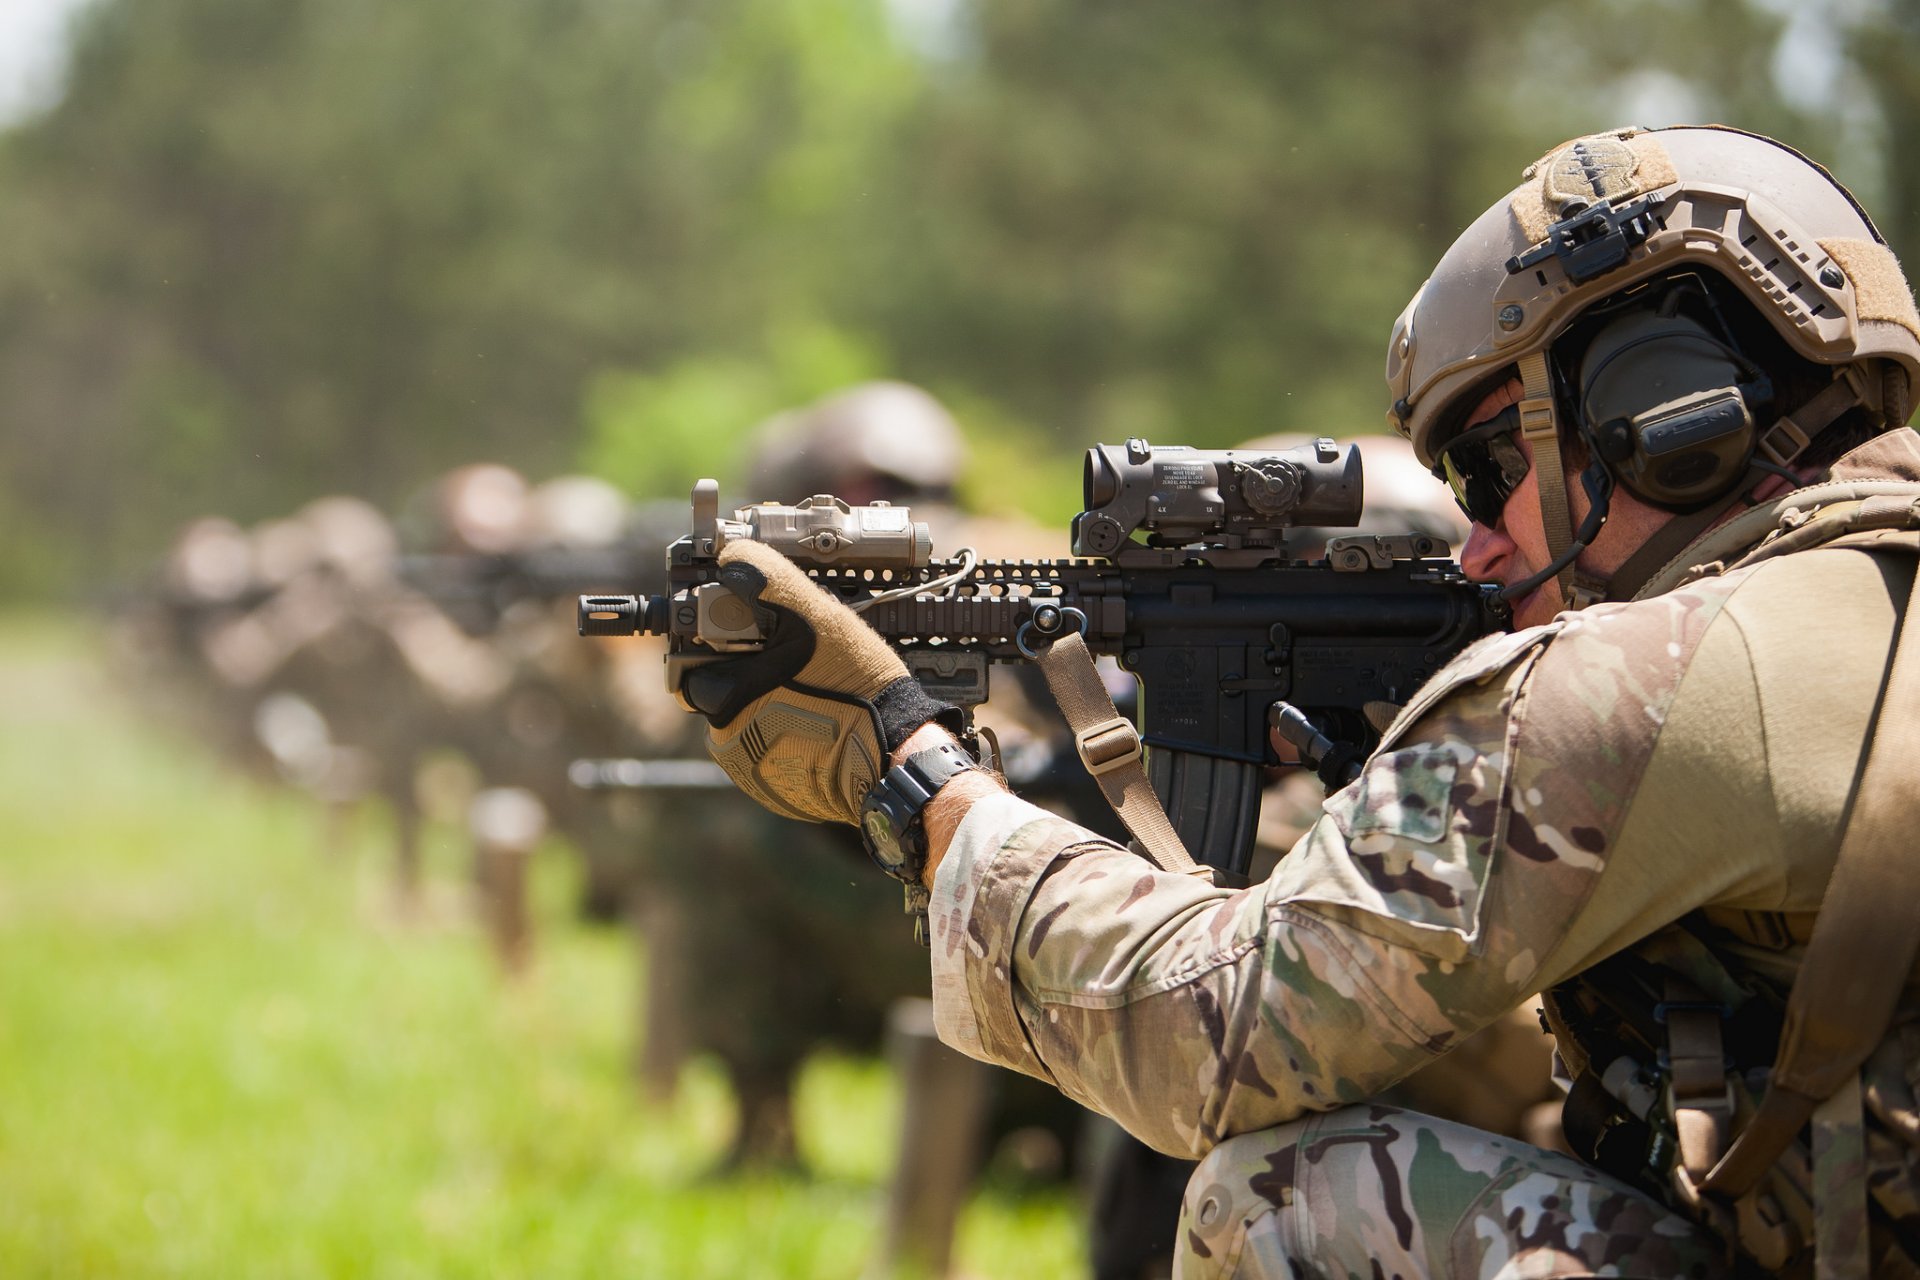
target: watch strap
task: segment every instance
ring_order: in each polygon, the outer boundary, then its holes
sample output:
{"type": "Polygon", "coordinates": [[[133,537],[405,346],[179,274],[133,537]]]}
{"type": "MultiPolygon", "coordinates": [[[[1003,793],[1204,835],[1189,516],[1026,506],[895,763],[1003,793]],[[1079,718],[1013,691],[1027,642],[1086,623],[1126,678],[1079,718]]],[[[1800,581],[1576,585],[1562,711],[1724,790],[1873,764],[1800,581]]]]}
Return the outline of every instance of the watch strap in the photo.
{"type": "Polygon", "coordinates": [[[926,791],[928,799],[956,775],[978,768],[978,762],[958,742],[948,741],[910,756],[896,769],[914,777],[926,791]]]}
{"type": "Polygon", "coordinates": [[[980,767],[972,756],[955,742],[946,742],[917,753],[887,771],[863,802],[862,836],[871,857],[882,869],[905,885],[905,912],[914,918],[916,938],[926,946],[928,893],[922,881],[928,853],[923,809],[951,778],[980,767]],[[876,847],[865,816],[877,810],[885,814],[894,832],[900,855],[897,861],[883,856],[876,847]]]}

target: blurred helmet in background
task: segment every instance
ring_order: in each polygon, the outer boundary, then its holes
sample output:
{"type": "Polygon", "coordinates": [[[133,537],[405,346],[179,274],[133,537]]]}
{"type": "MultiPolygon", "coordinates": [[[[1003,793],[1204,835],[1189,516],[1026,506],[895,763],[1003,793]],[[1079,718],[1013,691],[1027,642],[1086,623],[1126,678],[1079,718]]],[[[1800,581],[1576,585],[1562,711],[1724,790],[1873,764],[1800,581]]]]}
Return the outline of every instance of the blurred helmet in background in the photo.
{"type": "MultiPolygon", "coordinates": [[[[1356,526],[1346,529],[1303,527],[1290,533],[1287,542],[1290,554],[1301,557],[1314,556],[1327,539],[1355,533],[1392,535],[1412,532],[1439,538],[1457,550],[1466,538],[1469,527],[1446,486],[1421,464],[1409,443],[1398,436],[1379,434],[1345,438],[1340,443],[1352,443],[1361,454],[1364,484],[1362,513],[1356,526]]],[[[1277,452],[1309,444],[1315,437],[1303,434],[1283,433],[1256,438],[1233,448],[1237,452],[1277,452]]]]}
{"type": "Polygon", "coordinates": [[[341,495],[320,498],[303,507],[295,518],[311,532],[318,562],[357,586],[370,586],[392,578],[398,553],[398,540],[389,520],[365,500],[341,495]]]}
{"type": "Polygon", "coordinates": [[[947,499],[967,461],[963,433],[952,415],[927,391],[900,381],[863,383],[802,408],[777,414],[755,430],[749,446],[752,460],[744,483],[747,499],[791,502],[817,493],[829,493],[856,504],[878,500],[947,499]]]}
{"type": "Polygon", "coordinates": [[[220,517],[207,517],[193,521],[184,528],[169,551],[163,572],[166,588],[176,599],[199,604],[216,604],[234,601],[248,589],[254,578],[253,548],[246,532],[233,521],[220,517]]]}
{"type": "Polygon", "coordinates": [[[529,488],[524,478],[512,469],[493,463],[477,463],[454,469],[408,501],[401,521],[404,544],[413,552],[496,555],[509,554],[521,546],[529,523],[529,488]]]}
{"type": "Polygon", "coordinates": [[[528,545],[559,549],[583,549],[616,546],[626,537],[630,519],[630,504],[618,488],[605,480],[585,475],[571,475],[554,478],[535,487],[527,497],[526,512],[527,523],[526,538],[528,545]]]}

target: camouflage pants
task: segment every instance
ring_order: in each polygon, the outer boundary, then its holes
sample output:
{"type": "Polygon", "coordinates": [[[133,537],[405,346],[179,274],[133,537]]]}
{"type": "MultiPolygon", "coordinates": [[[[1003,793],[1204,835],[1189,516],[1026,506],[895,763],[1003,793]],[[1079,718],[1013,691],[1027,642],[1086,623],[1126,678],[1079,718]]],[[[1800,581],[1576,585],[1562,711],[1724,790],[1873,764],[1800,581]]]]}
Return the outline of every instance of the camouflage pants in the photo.
{"type": "Polygon", "coordinates": [[[1548,1276],[1707,1277],[1725,1274],[1724,1256],[1711,1237],[1655,1201],[1564,1155],[1435,1118],[1384,1106],[1362,1104],[1224,1141],[1200,1164],[1187,1188],[1180,1223],[1181,1255],[1175,1273],[1183,1280],[1217,1277],[1469,1277],[1505,1280],[1548,1276]]]}

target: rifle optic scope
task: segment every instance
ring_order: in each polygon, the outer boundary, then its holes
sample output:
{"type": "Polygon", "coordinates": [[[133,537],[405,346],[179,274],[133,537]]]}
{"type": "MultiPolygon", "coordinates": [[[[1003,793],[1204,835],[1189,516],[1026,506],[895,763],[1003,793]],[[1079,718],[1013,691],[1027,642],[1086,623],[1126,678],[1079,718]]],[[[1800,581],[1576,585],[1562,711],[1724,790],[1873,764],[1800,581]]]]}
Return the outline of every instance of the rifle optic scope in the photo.
{"type": "Polygon", "coordinates": [[[1277,452],[1202,451],[1180,446],[1154,446],[1136,437],[1123,446],[1097,445],[1087,451],[1084,470],[1084,510],[1073,522],[1072,549],[1076,555],[1111,556],[1137,531],[1147,531],[1149,545],[1168,547],[1227,538],[1242,546],[1278,546],[1284,530],[1292,526],[1349,527],[1359,522],[1363,496],[1362,464],[1357,448],[1324,438],[1277,452]]]}

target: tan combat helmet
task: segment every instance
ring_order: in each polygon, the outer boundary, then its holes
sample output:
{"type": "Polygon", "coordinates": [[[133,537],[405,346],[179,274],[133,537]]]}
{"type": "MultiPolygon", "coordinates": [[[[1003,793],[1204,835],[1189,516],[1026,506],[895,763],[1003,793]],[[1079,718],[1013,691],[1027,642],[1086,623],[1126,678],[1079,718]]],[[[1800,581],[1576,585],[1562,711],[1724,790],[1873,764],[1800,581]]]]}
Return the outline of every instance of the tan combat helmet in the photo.
{"type": "Polygon", "coordinates": [[[938,495],[952,490],[966,461],[964,434],[951,414],[927,391],[902,381],[877,381],[856,385],[805,407],[776,415],[756,429],[748,450],[753,460],[745,482],[748,498],[792,502],[811,494],[829,493],[858,502],[914,494],[938,495]]]}
{"type": "Polygon", "coordinates": [[[395,571],[400,547],[392,525],[378,509],[362,499],[344,495],[333,495],[314,500],[302,508],[294,518],[309,531],[318,563],[357,588],[376,588],[389,582],[395,571]]]}
{"type": "Polygon", "coordinates": [[[1863,408],[1876,423],[1904,424],[1920,385],[1920,317],[1899,264],[1861,206],[1826,170],[1783,144],[1726,127],[1617,130],[1564,143],[1524,171],[1522,183],[1463,231],[1398,319],[1388,349],[1389,420],[1430,468],[1481,395],[1517,370],[1526,392],[1520,406],[1521,428],[1535,451],[1543,519],[1565,601],[1575,608],[1594,599],[1594,584],[1576,589],[1571,511],[1562,477],[1548,351],[1577,320],[1630,286],[1690,269],[1729,283],[1799,356],[1835,371],[1832,386],[1757,428],[1749,453],[1772,467],[1788,467],[1818,433],[1852,408],[1863,408]]]}
{"type": "Polygon", "coordinates": [[[597,477],[577,474],[557,477],[535,486],[527,496],[527,539],[533,546],[575,551],[618,545],[626,533],[630,518],[630,505],[617,486],[597,477]]]}
{"type": "Polygon", "coordinates": [[[452,554],[506,555],[522,548],[529,519],[529,484],[519,473],[498,463],[467,464],[447,473],[415,499],[408,514],[410,540],[422,549],[452,554]]]}

